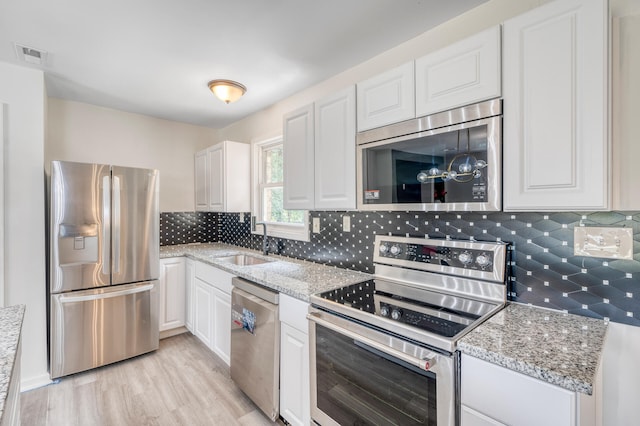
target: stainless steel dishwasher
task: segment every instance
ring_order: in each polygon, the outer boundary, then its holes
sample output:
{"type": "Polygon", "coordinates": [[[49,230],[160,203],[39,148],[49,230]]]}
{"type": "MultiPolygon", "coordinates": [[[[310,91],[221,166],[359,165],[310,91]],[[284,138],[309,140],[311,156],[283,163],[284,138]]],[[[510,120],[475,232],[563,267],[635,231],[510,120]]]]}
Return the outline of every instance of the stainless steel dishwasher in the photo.
{"type": "Polygon", "coordinates": [[[280,331],[278,309],[279,293],[243,279],[235,277],[231,280],[233,285],[232,292],[231,336],[230,370],[231,378],[240,388],[271,420],[276,420],[279,415],[279,377],[280,331]]]}

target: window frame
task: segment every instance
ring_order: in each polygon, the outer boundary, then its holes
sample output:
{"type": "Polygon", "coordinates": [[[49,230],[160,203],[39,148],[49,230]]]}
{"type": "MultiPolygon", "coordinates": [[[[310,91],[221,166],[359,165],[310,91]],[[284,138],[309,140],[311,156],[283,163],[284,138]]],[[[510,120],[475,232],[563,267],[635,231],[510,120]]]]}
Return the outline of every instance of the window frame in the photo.
{"type": "MultiPolygon", "coordinates": [[[[263,169],[264,167],[263,152],[278,145],[283,145],[283,136],[276,137],[252,143],[252,150],[251,154],[252,162],[251,172],[252,176],[252,190],[251,215],[255,216],[257,221],[260,222],[262,217],[263,202],[262,198],[263,188],[281,186],[278,184],[263,182],[263,169]]],[[[303,224],[288,224],[277,222],[267,222],[267,235],[272,237],[283,238],[307,242],[310,241],[309,222],[309,212],[305,210],[303,216],[304,219],[303,224]]],[[[251,231],[252,234],[262,235],[263,231],[259,225],[255,231],[251,231]]],[[[284,188],[284,181],[282,185],[284,188]]]]}

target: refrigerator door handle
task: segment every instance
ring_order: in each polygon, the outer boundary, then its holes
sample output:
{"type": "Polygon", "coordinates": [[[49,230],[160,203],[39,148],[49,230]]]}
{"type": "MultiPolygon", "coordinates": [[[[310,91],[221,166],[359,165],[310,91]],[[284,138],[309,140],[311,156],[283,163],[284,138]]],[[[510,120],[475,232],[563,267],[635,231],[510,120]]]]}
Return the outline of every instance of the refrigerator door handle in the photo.
{"type": "Polygon", "coordinates": [[[121,193],[120,178],[117,176],[113,176],[113,234],[112,238],[113,242],[113,253],[114,273],[120,273],[120,252],[121,248],[120,246],[121,240],[120,236],[121,232],[121,193]]]}
{"type": "Polygon", "coordinates": [[[154,283],[141,285],[121,290],[111,291],[80,295],[75,295],[72,293],[59,295],[58,299],[60,303],[69,303],[78,302],[99,300],[129,295],[148,291],[154,288],[154,283]]]}
{"type": "Polygon", "coordinates": [[[110,234],[110,226],[111,220],[110,216],[111,208],[111,185],[110,176],[103,176],[103,189],[102,193],[103,199],[103,207],[102,211],[103,215],[102,220],[102,239],[101,237],[102,245],[102,274],[108,275],[111,273],[110,268],[111,268],[110,261],[110,248],[108,243],[110,240],[109,236],[110,234]]]}

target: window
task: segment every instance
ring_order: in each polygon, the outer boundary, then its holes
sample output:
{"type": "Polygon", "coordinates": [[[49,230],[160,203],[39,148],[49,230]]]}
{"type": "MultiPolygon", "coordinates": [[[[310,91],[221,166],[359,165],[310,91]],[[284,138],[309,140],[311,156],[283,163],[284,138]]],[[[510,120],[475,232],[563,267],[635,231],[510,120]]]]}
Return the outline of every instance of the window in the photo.
{"type": "MultiPolygon", "coordinates": [[[[258,222],[266,222],[268,226],[268,235],[278,237],[309,241],[308,222],[308,212],[301,210],[286,210],[283,206],[283,149],[282,138],[274,139],[254,144],[253,151],[254,200],[253,207],[253,212],[258,222]]],[[[259,233],[263,230],[259,229],[255,232],[259,233]]]]}

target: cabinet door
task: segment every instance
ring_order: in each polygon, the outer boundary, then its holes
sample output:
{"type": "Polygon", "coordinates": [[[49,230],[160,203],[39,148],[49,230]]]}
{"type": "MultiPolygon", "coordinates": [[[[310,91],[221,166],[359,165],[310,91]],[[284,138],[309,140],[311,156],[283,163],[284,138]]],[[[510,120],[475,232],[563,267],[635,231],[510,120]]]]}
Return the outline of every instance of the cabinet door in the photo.
{"type": "Polygon", "coordinates": [[[213,314],[212,310],[213,302],[213,287],[198,278],[195,279],[194,294],[194,324],[195,334],[207,347],[211,348],[212,343],[213,323],[213,314]]]}
{"type": "Polygon", "coordinates": [[[355,137],[356,133],[355,122],[355,86],[346,89],[315,103],[315,205],[315,209],[354,209],[356,205],[356,150],[355,137]]]}
{"type": "Polygon", "coordinates": [[[225,179],[224,192],[224,212],[249,212],[251,199],[251,163],[250,158],[251,152],[251,148],[250,144],[228,141],[224,142],[225,179]]]}
{"type": "Polygon", "coordinates": [[[473,357],[463,354],[461,364],[461,403],[468,408],[496,421],[511,425],[528,426],[552,425],[563,426],[575,426],[577,422],[577,405],[575,393],[473,357]],[[513,398],[519,394],[520,398],[513,398]]]}
{"type": "Polygon", "coordinates": [[[228,365],[230,365],[230,343],[231,321],[231,296],[215,288],[213,290],[213,338],[211,348],[228,365]]]}
{"type": "Polygon", "coordinates": [[[638,117],[640,106],[640,50],[637,43],[640,39],[640,8],[630,6],[634,3],[638,5],[637,0],[624,0],[621,4],[626,4],[627,8],[611,9],[614,15],[612,25],[612,63],[612,122],[613,180],[613,210],[640,210],[640,192],[637,188],[637,184],[640,180],[640,169],[637,165],[640,154],[640,144],[637,139],[640,134],[640,121],[638,117]]]}
{"type": "Polygon", "coordinates": [[[185,325],[185,268],[184,257],[176,258],[160,259],[160,278],[159,282],[160,288],[159,330],[163,331],[180,327],[185,325]]]}
{"type": "Polygon", "coordinates": [[[505,425],[470,408],[463,405],[461,407],[461,426],[505,426],[505,425]]]}
{"type": "Polygon", "coordinates": [[[207,177],[207,154],[206,149],[195,154],[195,162],[194,166],[195,172],[195,206],[197,211],[203,211],[208,209],[207,192],[208,192],[207,177]]]}
{"type": "Polygon", "coordinates": [[[283,175],[284,195],[284,209],[314,209],[314,140],[313,105],[308,105],[284,116],[284,130],[283,151],[284,171],[283,175]]]}
{"type": "Polygon", "coordinates": [[[416,116],[423,116],[501,96],[501,26],[496,26],[416,60],[416,116]]]}
{"type": "Polygon", "coordinates": [[[193,325],[194,321],[195,285],[195,262],[190,259],[186,259],[185,266],[185,275],[186,297],[186,314],[185,323],[187,329],[192,333],[194,333],[194,327],[193,325]]]}
{"type": "Polygon", "coordinates": [[[309,369],[309,353],[308,334],[302,332],[281,321],[280,354],[280,413],[291,425],[304,426],[311,424],[310,420],[309,369]]]}
{"type": "Polygon", "coordinates": [[[558,0],[504,22],[504,206],[505,210],[603,210],[609,207],[609,149],[607,123],[608,97],[607,68],[608,12],[606,0],[558,0]]]}
{"type": "Polygon", "coordinates": [[[208,190],[208,211],[225,211],[224,195],[225,178],[224,157],[224,148],[223,144],[218,144],[208,149],[207,152],[208,190]]]}
{"type": "Polygon", "coordinates": [[[414,62],[412,61],[357,84],[357,130],[362,131],[410,119],[415,117],[414,62]]]}

